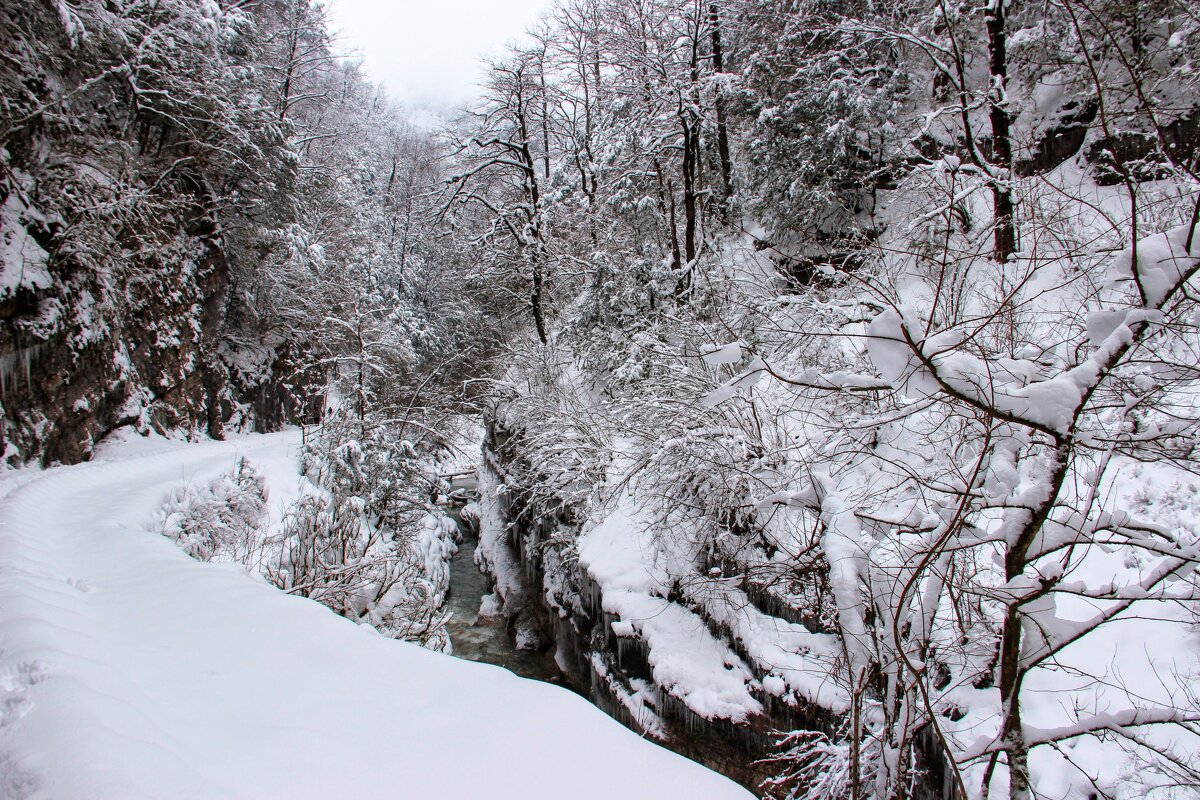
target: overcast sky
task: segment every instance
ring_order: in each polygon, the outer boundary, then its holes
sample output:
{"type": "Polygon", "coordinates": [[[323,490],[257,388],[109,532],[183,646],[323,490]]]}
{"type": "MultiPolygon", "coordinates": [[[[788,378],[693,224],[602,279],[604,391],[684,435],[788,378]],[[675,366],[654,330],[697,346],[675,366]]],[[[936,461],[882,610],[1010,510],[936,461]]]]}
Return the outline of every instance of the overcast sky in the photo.
{"type": "Polygon", "coordinates": [[[362,57],[369,76],[385,85],[390,95],[412,107],[458,107],[476,96],[480,56],[499,53],[507,41],[518,39],[527,27],[536,21],[549,0],[326,0],[333,28],[343,49],[353,49],[362,57]]]}

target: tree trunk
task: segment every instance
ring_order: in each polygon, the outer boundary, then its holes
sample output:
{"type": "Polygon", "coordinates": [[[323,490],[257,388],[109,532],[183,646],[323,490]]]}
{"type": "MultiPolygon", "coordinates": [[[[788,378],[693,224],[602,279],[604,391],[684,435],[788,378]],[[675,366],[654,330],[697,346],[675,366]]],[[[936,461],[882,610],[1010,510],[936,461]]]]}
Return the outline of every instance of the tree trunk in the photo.
{"type": "Polygon", "coordinates": [[[1003,718],[1002,727],[1003,736],[1002,741],[1009,768],[1009,800],[1030,800],[1030,778],[1028,762],[1028,751],[1023,736],[1020,699],[1019,695],[1022,675],[1019,665],[1021,641],[1021,613],[1015,606],[1008,609],[1004,622],[1000,646],[1000,667],[999,686],[1001,697],[1003,718]]]}
{"type": "Polygon", "coordinates": [[[654,164],[658,188],[658,195],[660,212],[666,221],[669,244],[672,255],[671,269],[676,272],[682,268],[681,257],[677,233],[676,209],[673,186],[669,179],[664,183],[660,161],[655,157],[654,164]]]}
{"type": "Polygon", "coordinates": [[[1008,107],[1007,88],[1007,66],[1004,0],[988,0],[985,12],[988,40],[990,74],[987,94],[992,137],[990,160],[996,172],[991,181],[993,197],[994,237],[993,256],[998,263],[1006,263],[1016,253],[1015,210],[1012,188],[1012,166],[1011,115],[1008,107]]]}
{"type": "MultiPolygon", "coordinates": [[[[728,210],[728,202],[733,193],[732,178],[732,169],[725,104],[723,92],[718,92],[715,103],[718,157],[722,182],[722,196],[720,206],[721,216],[726,217],[728,210]]],[[[718,2],[711,2],[710,7],[711,41],[713,57],[713,68],[716,73],[724,73],[723,50],[721,34],[719,6],[718,2]]]]}
{"type": "Polygon", "coordinates": [[[685,223],[684,247],[685,263],[689,267],[696,257],[697,203],[696,179],[698,140],[696,127],[685,117],[683,121],[683,192],[685,223]]]}
{"type": "MultiPolygon", "coordinates": [[[[1003,718],[1001,743],[1009,766],[1010,800],[1031,800],[1031,783],[1028,761],[1028,749],[1023,734],[1021,699],[1022,683],[1027,670],[1021,663],[1022,628],[1023,616],[1020,604],[1013,602],[1006,610],[1001,632],[998,656],[998,680],[1003,718]]],[[[1056,442],[1052,462],[1042,479],[1047,487],[1046,497],[1027,511],[1029,515],[1022,525],[1019,535],[1010,541],[1005,556],[1005,578],[1010,583],[1024,575],[1030,562],[1030,549],[1043,528],[1061,493],[1071,459],[1071,445],[1065,441],[1056,442]]]]}
{"type": "Polygon", "coordinates": [[[541,128],[543,152],[544,179],[549,183],[551,175],[551,162],[550,143],[548,97],[544,60],[545,55],[543,51],[542,60],[539,64],[539,77],[541,93],[540,103],[541,107],[541,128]]]}
{"type": "Polygon", "coordinates": [[[543,246],[541,224],[540,192],[536,162],[530,142],[531,133],[524,96],[519,83],[516,101],[516,114],[520,139],[519,151],[525,177],[527,199],[531,208],[529,226],[533,242],[523,247],[530,265],[531,286],[530,291],[530,307],[539,339],[542,344],[548,343],[543,307],[544,281],[541,256],[543,246]]]}
{"type": "Polygon", "coordinates": [[[536,331],[540,341],[544,346],[548,341],[542,306],[543,282],[540,260],[535,252],[531,260],[531,285],[530,298],[531,312],[534,319],[536,331]]]}

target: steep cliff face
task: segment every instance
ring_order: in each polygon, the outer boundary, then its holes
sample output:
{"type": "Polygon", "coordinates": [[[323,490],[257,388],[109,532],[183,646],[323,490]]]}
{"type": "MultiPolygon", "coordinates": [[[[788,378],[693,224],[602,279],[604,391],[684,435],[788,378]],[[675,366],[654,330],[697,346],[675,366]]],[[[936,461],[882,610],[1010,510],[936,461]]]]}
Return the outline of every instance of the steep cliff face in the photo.
{"type": "Polygon", "coordinates": [[[5,458],[11,463],[31,459],[71,462],[87,458],[94,443],[116,427],[133,424],[140,430],[184,430],[219,434],[224,415],[220,400],[227,387],[227,372],[215,355],[215,341],[221,326],[228,270],[219,239],[204,217],[167,216],[146,229],[118,231],[113,240],[113,253],[95,269],[71,251],[64,214],[57,202],[64,188],[12,168],[0,188],[7,212],[0,235],[4,240],[4,296],[0,311],[0,376],[3,380],[5,458]],[[145,247],[147,239],[163,249],[145,247]]]}
{"type": "Polygon", "coordinates": [[[201,3],[166,3],[144,8],[36,3],[9,5],[0,16],[0,96],[0,323],[1,453],[9,464],[32,460],[73,462],[88,458],[94,443],[118,426],[219,436],[225,422],[244,423],[254,414],[250,404],[239,403],[222,348],[233,269],[229,225],[232,203],[256,159],[265,159],[273,133],[263,127],[256,142],[246,137],[255,113],[222,103],[248,73],[239,67],[240,32],[248,21],[201,3]]]}

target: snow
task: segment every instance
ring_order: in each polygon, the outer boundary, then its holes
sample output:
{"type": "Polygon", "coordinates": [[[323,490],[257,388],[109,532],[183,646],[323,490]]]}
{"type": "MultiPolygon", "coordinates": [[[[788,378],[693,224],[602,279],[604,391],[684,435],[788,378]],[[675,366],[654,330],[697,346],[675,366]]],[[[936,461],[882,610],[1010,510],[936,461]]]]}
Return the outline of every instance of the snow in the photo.
{"type": "Polygon", "coordinates": [[[1195,259],[1200,256],[1200,250],[1197,246],[1196,228],[1184,225],[1141,240],[1136,250],[1131,248],[1119,254],[1113,269],[1122,276],[1135,278],[1144,294],[1146,308],[1159,307],[1181,281],[1195,269],[1195,259]],[[1190,232],[1193,238],[1193,245],[1191,254],[1184,249],[1190,232]]]}
{"type": "Polygon", "coordinates": [[[86,30],[79,18],[67,3],[62,0],[56,0],[54,5],[63,31],[67,34],[68,40],[72,49],[77,48],[80,42],[86,35],[86,30]]]}
{"type": "MultiPolygon", "coordinates": [[[[1138,583],[1150,582],[1162,563],[1128,557],[1127,549],[1076,545],[1059,590],[1022,605],[1027,633],[1022,645],[1022,663],[1045,659],[1026,676],[1022,712],[1025,740],[1031,744],[1065,740],[1055,746],[1033,749],[1031,759],[1041,793],[1049,797],[1086,796],[1093,790],[1093,781],[1102,786],[1153,784],[1153,774],[1133,774],[1141,769],[1119,745],[1119,739],[1106,741],[1085,732],[1105,727],[1121,729],[1158,722],[1173,722],[1200,714],[1193,691],[1200,664],[1194,610],[1151,593],[1105,623],[1046,658],[1047,651],[1091,626],[1102,612],[1116,608],[1116,601],[1089,599],[1071,594],[1087,586],[1098,596],[1106,584],[1122,596],[1136,596],[1138,583]]],[[[1101,489],[1116,511],[1102,513],[1089,530],[1128,523],[1132,512],[1153,519],[1184,541],[1194,541],[1200,526],[1200,487],[1171,466],[1117,459],[1101,489]]],[[[993,691],[952,686],[945,697],[969,712],[961,721],[942,721],[943,729],[959,749],[960,761],[995,748],[998,731],[995,716],[1000,698],[993,691]]],[[[1193,760],[1200,749],[1200,736],[1174,725],[1136,729],[1136,734],[1193,760]]],[[[1027,596],[1041,588],[1041,580],[1027,573],[994,589],[995,598],[1027,596]]],[[[1038,541],[1035,552],[1050,553],[1036,565],[1037,575],[1052,578],[1065,570],[1059,553],[1052,553],[1053,542],[1038,541]]],[[[1081,517],[1064,522],[1061,543],[1070,533],[1078,541],[1081,517]]],[[[971,768],[977,776],[982,770],[978,763],[971,768]]]]}
{"type": "MultiPolygon", "coordinates": [[[[1140,296],[1135,306],[1121,309],[1098,308],[1086,313],[1086,333],[1094,350],[1078,364],[1046,378],[1038,380],[1041,367],[1030,359],[994,359],[987,362],[960,346],[964,332],[951,330],[928,336],[919,335],[921,315],[904,308],[888,308],[876,316],[868,326],[867,353],[885,380],[910,397],[933,397],[946,390],[982,407],[991,407],[1007,417],[1051,433],[1066,435],[1072,428],[1085,399],[1099,384],[1112,361],[1136,340],[1136,332],[1163,320],[1161,307],[1198,268],[1198,256],[1186,252],[1184,248],[1191,227],[1183,226],[1145,238],[1118,254],[1109,266],[1110,272],[1123,281],[1135,280],[1140,296]]],[[[708,398],[724,391],[725,386],[709,394],[708,398]]]]}
{"type": "Polygon", "coordinates": [[[670,582],[664,560],[656,550],[649,526],[641,520],[629,496],[623,493],[613,509],[579,537],[579,562],[600,587],[603,610],[619,618],[611,627],[618,637],[637,637],[645,642],[655,682],[703,718],[742,721],[763,710],[749,689],[754,674],[734,651],[710,632],[702,618],[696,613],[665,598],[670,582]]]}
{"type": "Polygon", "coordinates": [[[635,736],[581,698],[554,686],[520,679],[505,670],[459,660],[377,635],[306,599],[285,595],[249,576],[237,565],[197,562],[147,527],[167,491],[183,482],[212,480],[242,455],[265,477],[273,510],[295,493],[296,432],[195,445],[161,440],[119,442],[103,448],[94,462],[78,466],[10,473],[0,487],[0,639],[0,794],[12,797],[101,800],[112,798],[546,797],[751,797],[731,781],[635,736]]]}
{"type": "Polygon", "coordinates": [[[849,694],[836,681],[838,659],[842,654],[842,643],[836,635],[811,632],[804,626],[767,615],[754,606],[743,590],[720,587],[720,581],[715,581],[688,593],[702,601],[706,614],[728,631],[746,655],[761,672],[767,673],[762,679],[763,688],[771,695],[793,702],[796,696],[823,708],[844,712],[850,708],[849,694]]]}
{"type": "Polygon", "coordinates": [[[832,591],[837,604],[838,613],[853,676],[856,681],[865,674],[870,662],[870,645],[865,618],[865,602],[859,587],[862,580],[861,570],[866,558],[861,542],[861,528],[855,513],[856,509],[832,477],[827,474],[813,479],[822,486],[821,519],[825,526],[824,549],[830,564],[829,578],[832,591]]]}
{"type": "Polygon", "coordinates": [[[706,408],[711,408],[727,400],[736,394],[738,390],[751,388],[761,380],[766,374],[766,368],[761,358],[755,357],[741,373],[710,392],[700,399],[700,406],[706,408]]]}
{"type": "Polygon", "coordinates": [[[597,678],[603,681],[616,699],[630,714],[640,727],[648,734],[657,739],[664,739],[669,735],[664,722],[653,709],[653,690],[644,680],[632,679],[630,683],[634,690],[626,689],[623,683],[612,676],[603,658],[594,652],[589,660],[597,678]]]}
{"type": "Polygon", "coordinates": [[[604,610],[619,616],[629,627],[613,627],[618,636],[625,631],[639,635],[649,647],[648,659],[655,682],[683,701],[689,709],[705,719],[728,719],[738,723],[762,711],[761,705],[750,693],[748,684],[754,676],[743,661],[725,644],[713,636],[698,615],[661,597],[635,592],[610,591],[604,593],[604,610]]]}
{"type": "Polygon", "coordinates": [[[490,593],[482,596],[478,613],[480,617],[496,617],[500,615],[500,603],[495,593],[490,593]]]}
{"type": "Polygon", "coordinates": [[[453,520],[443,514],[428,514],[422,519],[421,528],[417,537],[417,546],[422,555],[425,575],[436,585],[446,585],[449,579],[449,562],[457,548],[455,541],[456,526],[453,520]]]}
{"type": "Polygon", "coordinates": [[[722,346],[712,345],[701,348],[701,356],[704,362],[710,366],[728,365],[736,363],[743,358],[743,342],[733,342],[722,346]]]}
{"type": "Polygon", "coordinates": [[[645,527],[634,519],[634,510],[628,506],[616,508],[581,536],[579,544],[579,562],[601,586],[609,590],[650,592],[664,587],[667,577],[663,571],[651,571],[646,564],[652,560],[650,553],[653,545],[645,527]]]}
{"type": "Polygon", "coordinates": [[[484,462],[478,467],[479,515],[479,545],[475,554],[476,563],[485,572],[492,577],[495,583],[495,602],[496,612],[515,616],[527,598],[527,590],[520,566],[507,546],[508,532],[500,505],[503,486],[488,463],[484,462]]]}
{"type": "Polygon", "coordinates": [[[48,288],[54,283],[47,269],[49,254],[30,236],[22,218],[29,210],[20,200],[17,194],[13,192],[0,207],[0,298],[13,296],[21,287],[35,290],[48,288]]]}

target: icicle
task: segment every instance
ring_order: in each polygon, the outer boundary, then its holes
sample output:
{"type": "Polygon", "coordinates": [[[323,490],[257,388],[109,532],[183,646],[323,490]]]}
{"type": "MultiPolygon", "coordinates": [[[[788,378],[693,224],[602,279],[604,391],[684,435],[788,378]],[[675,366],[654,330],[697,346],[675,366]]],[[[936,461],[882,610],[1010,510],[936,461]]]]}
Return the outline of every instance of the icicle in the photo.
{"type": "Polygon", "coordinates": [[[27,389],[32,389],[32,367],[40,359],[45,348],[45,344],[35,344],[25,348],[19,348],[11,352],[0,355],[0,396],[7,397],[7,393],[10,387],[15,389],[17,385],[14,381],[14,377],[24,376],[25,385],[27,389]]]}

